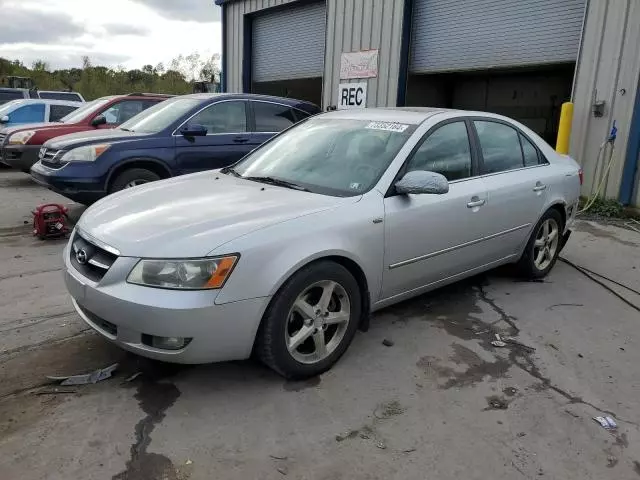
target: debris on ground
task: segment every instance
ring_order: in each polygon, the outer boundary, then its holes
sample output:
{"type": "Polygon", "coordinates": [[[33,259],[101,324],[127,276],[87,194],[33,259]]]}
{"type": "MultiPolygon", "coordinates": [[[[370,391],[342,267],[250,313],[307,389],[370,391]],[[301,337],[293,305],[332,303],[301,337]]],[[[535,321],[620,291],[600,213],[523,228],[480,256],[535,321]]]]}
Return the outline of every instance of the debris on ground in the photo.
{"type": "Polygon", "coordinates": [[[131,382],[141,375],[142,375],[143,372],[137,372],[132,375],[128,377],[123,381],[126,383],[127,383],[131,382]]]}
{"type": "Polygon", "coordinates": [[[275,460],[286,460],[289,458],[286,456],[281,456],[273,455],[269,455],[269,457],[275,460]]]}
{"type": "Polygon", "coordinates": [[[535,352],[535,348],[529,346],[521,343],[512,337],[501,337],[500,334],[496,333],[495,336],[496,339],[490,342],[494,347],[502,348],[507,346],[512,345],[526,350],[530,352],[535,352]]]}
{"type": "Polygon", "coordinates": [[[394,342],[392,340],[388,339],[385,338],[382,342],[383,345],[387,347],[390,347],[394,345],[394,342]]]}
{"type": "Polygon", "coordinates": [[[191,465],[193,463],[192,460],[188,459],[185,463],[185,465],[191,465]]]}
{"type": "Polygon", "coordinates": [[[503,393],[508,396],[514,396],[517,394],[518,390],[516,387],[507,387],[503,389],[503,393]]]}
{"type": "Polygon", "coordinates": [[[119,365],[117,363],[107,367],[96,370],[90,373],[71,376],[47,376],[48,379],[55,381],[61,381],[60,386],[68,386],[79,385],[94,384],[103,380],[110,378],[119,365]]]}
{"type": "Polygon", "coordinates": [[[519,432],[517,435],[517,437],[521,437],[519,438],[526,436],[526,433],[524,432],[519,432]]]}
{"type": "Polygon", "coordinates": [[[618,425],[617,424],[613,418],[609,416],[597,416],[592,418],[604,428],[608,430],[613,430],[617,429],[618,425]]]}
{"type": "Polygon", "coordinates": [[[487,398],[488,406],[485,410],[498,410],[503,409],[501,410],[507,409],[509,404],[507,400],[503,398],[496,396],[492,396],[487,398]]]}
{"type": "Polygon", "coordinates": [[[507,344],[502,339],[500,335],[501,334],[496,333],[495,336],[496,340],[492,341],[491,344],[495,347],[506,347],[507,344]]]}
{"type": "Polygon", "coordinates": [[[45,390],[41,390],[34,393],[37,395],[49,395],[68,394],[73,394],[77,393],[77,389],[63,389],[55,388],[53,389],[45,390]]]}
{"type": "Polygon", "coordinates": [[[407,454],[410,453],[415,452],[416,450],[416,448],[412,448],[404,450],[401,452],[407,454]]]}
{"type": "Polygon", "coordinates": [[[286,476],[288,473],[288,469],[284,466],[282,466],[277,468],[277,471],[284,476],[286,476]]]}
{"type": "Polygon", "coordinates": [[[375,418],[382,419],[386,419],[394,416],[403,414],[406,409],[396,400],[392,401],[381,404],[374,410],[373,414],[375,418]]]}
{"type": "Polygon", "coordinates": [[[387,448],[386,444],[383,442],[378,442],[376,445],[376,447],[383,450],[387,448]]]}

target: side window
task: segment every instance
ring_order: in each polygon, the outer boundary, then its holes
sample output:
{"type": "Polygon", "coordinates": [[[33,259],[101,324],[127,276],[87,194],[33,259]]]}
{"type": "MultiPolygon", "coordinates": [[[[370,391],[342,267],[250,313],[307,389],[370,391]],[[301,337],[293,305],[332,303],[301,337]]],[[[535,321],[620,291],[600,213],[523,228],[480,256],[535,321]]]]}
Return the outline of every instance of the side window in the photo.
{"type": "Polygon", "coordinates": [[[247,132],[246,111],[246,101],[229,101],[214,104],[199,113],[188,122],[191,124],[199,124],[204,126],[208,129],[208,134],[235,133],[247,132]]]}
{"type": "Polygon", "coordinates": [[[105,116],[108,125],[118,125],[127,121],[139,113],[143,111],[146,107],[143,106],[143,102],[139,100],[125,100],[114,104],[101,114],[105,116]]]}
{"type": "Polygon", "coordinates": [[[294,114],[297,122],[301,121],[311,116],[312,115],[308,113],[298,109],[293,109],[294,114]]]}
{"type": "Polygon", "coordinates": [[[534,166],[541,163],[537,149],[534,146],[527,138],[520,134],[519,136],[522,147],[522,151],[524,156],[524,167],[534,166]]]}
{"type": "Polygon", "coordinates": [[[68,114],[77,109],[77,107],[70,106],[64,105],[50,105],[50,114],[49,121],[56,122],[68,114]]]}
{"type": "Polygon", "coordinates": [[[472,163],[469,140],[466,126],[464,122],[458,121],[441,126],[431,133],[427,137],[418,148],[409,161],[407,171],[421,170],[437,172],[445,176],[450,181],[471,177],[472,171],[472,163]]]}
{"type": "Polygon", "coordinates": [[[293,125],[297,121],[292,108],[285,106],[271,103],[261,102],[252,102],[255,117],[256,131],[261,132],[279,132],[293,125]]]}
{"type": "Polygon", "coordinates": [[[44,121],[45,117],[45,104],[38,104],[26,105],[16,109],[8,115],[11,123],[19,123],[40,122],[44,121]]]}
{"type": "Polygon", "coordinates": [[[483,174],[495,173],[524,167],[523,155],[520,147],[519,134],[514,128],[500,123],[488,121],[473,121],[477,131],[484,162],[483,169],[483,174]]]}

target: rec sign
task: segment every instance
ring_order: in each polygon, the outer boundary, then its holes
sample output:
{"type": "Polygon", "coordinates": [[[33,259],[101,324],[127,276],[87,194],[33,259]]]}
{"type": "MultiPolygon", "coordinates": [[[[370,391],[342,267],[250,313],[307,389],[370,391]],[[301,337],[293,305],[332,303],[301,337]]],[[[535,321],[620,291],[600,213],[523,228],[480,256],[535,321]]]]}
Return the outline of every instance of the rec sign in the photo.
{"type": "Polygon", "coordinates": [[[338,101],[338,109],[365,108],[367,99],[367,85],[366,81],[361,83],[343,83],[339,84],[338,101]]]}

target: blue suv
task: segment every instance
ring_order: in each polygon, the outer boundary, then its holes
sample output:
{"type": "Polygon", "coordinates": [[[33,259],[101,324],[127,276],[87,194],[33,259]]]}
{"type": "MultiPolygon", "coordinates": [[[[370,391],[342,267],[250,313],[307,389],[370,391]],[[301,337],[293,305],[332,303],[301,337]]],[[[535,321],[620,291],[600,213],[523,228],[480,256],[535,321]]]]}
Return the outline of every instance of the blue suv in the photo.
{"type": "Polygon", "coordinates": [[[172,98],[147,109],[115,129],[76,133],[54,138],[45,143],[39,153],[39,161],[31,167],[31,175],[39,183],[76,202],[89,204],[111,193],[141,184],[169,177],[224,167],[234,163],[277,133],[310,116],[321,112],[317,106],[308,102],[285,98],[248,94],[195,94],[172,98]]]}

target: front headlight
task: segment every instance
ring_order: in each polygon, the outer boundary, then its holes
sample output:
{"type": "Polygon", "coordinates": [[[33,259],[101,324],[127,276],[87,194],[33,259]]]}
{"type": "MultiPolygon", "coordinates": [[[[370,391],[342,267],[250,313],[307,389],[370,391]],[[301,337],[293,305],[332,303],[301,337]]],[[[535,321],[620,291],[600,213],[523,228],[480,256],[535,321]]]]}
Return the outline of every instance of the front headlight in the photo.
{"type": "Polygon", "coordinates": [[[60,161],[63,162],[94,161],[108,149],[112,145],[108,144],[101,144],[99,145],[94,145],[79,147],[71,150],[63,155],[60,161]]]}
{"type": "Polygon", "coordinates": [[[9,136],[8,141],[8,145],[24,145],[35,135],[36,131],[24,131],[18,132],[13,134],[9,136]]]}
{"type": "Polygon", "coordinates": [[[231,273],[238,259],[237,254],[223,257],[196,259],[169,259],[165,260],[149,259],[140,260],[131,271],[127,279],[129,283],[159,288],[192,290],[215,289],[221,288],[231,273]]]}

